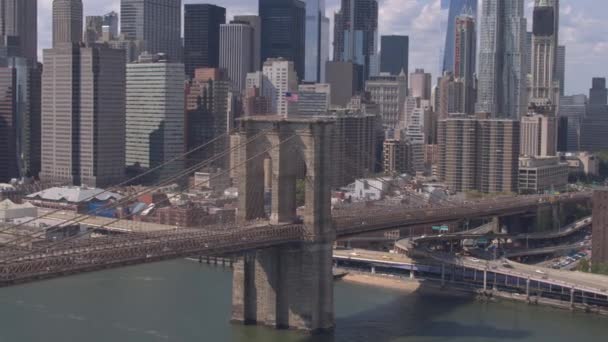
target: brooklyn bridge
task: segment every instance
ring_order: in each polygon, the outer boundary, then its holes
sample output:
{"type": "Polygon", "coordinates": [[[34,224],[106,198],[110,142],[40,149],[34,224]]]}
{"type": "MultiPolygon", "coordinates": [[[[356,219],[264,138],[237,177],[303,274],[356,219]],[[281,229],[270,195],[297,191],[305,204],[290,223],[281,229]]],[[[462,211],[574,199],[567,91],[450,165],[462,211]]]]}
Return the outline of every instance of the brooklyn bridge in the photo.
{"type": "MultiPolygon", "coordinates": [[[[30,243],[45,233],[17,234],[15,225],[0,229],[0,233],[13,233],[13,239],[0,248],[0,285],[7,286],[44,279],[131,265],[188,257],[231,255],[238,256],[233,272],[233,321],[312,331],[328,330],[334,327],[332,257],[335,240],[363,234],[482,218],[499,218],[513,215],[535,213],[541,207],[552,207],[570,203],[588,203],[593,195],[589,191],[549,196],[517,196],[467,202],[444,202],[416,207],[399,204],[378,206],[363,205],[332,211],[329,175],[333,166],[330,153],[333,122],[328,119],[289,119],[269,117],[254,117],[239,120],[233,145],[220,154],[239,155],[231,169],[238,175],[239,194],[236,223],[192,228],[170,226],[154,231],[123,229],[122,233],[96,237],[80,235],[42,244],[30,243]],[[264,206],[264,162],[267,158],[272,161],[271,207],[269,216],[264,206]],[[296,214],[296,177],[305,173],[305,203],[301,217],[296,214]]],[[[94,219],[88,215],[76,215],[65,222],[49,229],[59,229],[66,224],[78,224],[94,219]]],[[[111,229],[129,218],[103,220],[97,227],[111,229]]],[[[184,174],[202,166],[202,162],[187,170],[184,174]]],[[[164,180],[161,186],[181,176],[177,176],[164,180]]]]}

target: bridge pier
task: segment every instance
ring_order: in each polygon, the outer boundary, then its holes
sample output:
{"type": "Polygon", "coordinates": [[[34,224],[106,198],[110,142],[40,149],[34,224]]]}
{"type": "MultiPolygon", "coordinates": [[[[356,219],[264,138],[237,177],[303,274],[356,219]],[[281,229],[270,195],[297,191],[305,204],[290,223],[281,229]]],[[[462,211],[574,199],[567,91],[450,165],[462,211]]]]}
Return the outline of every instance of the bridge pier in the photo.
{"type": "Polygon", "coordinates": [[[305,200],[303,214],[302,241],[248,253],[235,264],[233,274],[232,321],[247,324],[258,324],[283,329],[292,329],[314,332],[331,330],[334,326],[332,250],[336,235],[331,216],[331,166],[330,155],[332,137],[333,121],[324,119],[290,119],[271,117],[250,117],[239,120],[238,141],[243,142],[262,133],[255,143],[239,148],[237,159],[245,161],[236,169],[239,180],[239,206],[237,216],[238,221],[245,222],[265,217],[264,206],[264,161],[270,159],[272,179],[271,206],[270,220],[273,225],[290,224],[298,220],[296,213],[296,182],[298,175],[304,174],[305,200]],[[304,167],[304,171],[296,169],[297,165],[304,167]]]}

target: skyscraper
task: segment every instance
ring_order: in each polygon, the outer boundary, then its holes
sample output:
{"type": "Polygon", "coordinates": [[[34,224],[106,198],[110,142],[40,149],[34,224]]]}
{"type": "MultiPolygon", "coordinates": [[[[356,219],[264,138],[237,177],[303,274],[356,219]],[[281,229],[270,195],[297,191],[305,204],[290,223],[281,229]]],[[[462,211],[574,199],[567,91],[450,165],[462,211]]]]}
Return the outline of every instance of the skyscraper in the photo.
{"type": "Polygon", "coordinates": [[[443,65],[443,71],[454,71],[455,53],[454,37],[456,30],[456,18],[461,15],[467,15],[476,18],[477,16],[477,0],[448,0],[446,1],[442,1],[444,8],[448,10],[447,23],[445,31],[446,32],[443,65]]]}
{"type": "Polygon", "coordinates": [[[415,72],[410,75],[410,97],[417,97],[426,100],[431,100],[431,89],[432,85],[431,74],[424,71],[424,69],[416,69],[415,72]]]}
{"type": "Polygon", "coordinates": [[[305,73],[304,80],[308,82],[324,82],[326,62],[329,60],[329,19],[325,14],[325,0],[305,0],[306,4],[306,42],[305,51],[306,55],[305,62],[305,73]]]}
{"type": "Polygon", "coordinates": [[[304,79],[305,75],[305,48],[306,26],[305,22],[306,14],[306,4],[299,0],[259,0],[259,14],[261,19],[262,33],[262,48],[261,46],[262,63],[271,58],[283,58],[293,62],[297,75],[299,79],[304,79]]]}
{"type": "Polygon", "coordinates": [[[526,53],[525,49],[526,23],[524,12],[524,0],[482,0],[480,33],[480,43],[478,79],[478,98],[476,108],[478,112],[491,113],[493,117],[518,119],[523,114],[527,112],[526,69],[526,53]]]}
{"type": "Polygon", "coordinates": [[[119,16],[117,12],[111,11],[112,12],[106,13],[103,17],[103,29],[102,29],[104,33],[107,32],[109,36],[108,38],[111,39],[117,38],[119,35],[118,29],[119,23],[119,16]]]}
{"type": "Polygon", "coordinates": [[[44,67],[42,78],[42,161],[41,180],[56,183],[104,187],[116,184],[124,178],[125,138],[125,52],[103,46],[82,47],[78,44],[82,38],[82,4],[79,0],[69,4],[55,0],[54,5],[54,48],[43,51],[44,67]],[[79,31],[80,35],[73,34],[79,31]]]}
{"type": "Polygon", "coordinates": [[[219,67],[220,61],[220,25],[226,24],[226,9],[215,5],[205,4],[186,4],[184,8],[185,17],[184,22],[184,58],[186,70],[186,74],[190,77],[194,77],[194,70],[198,68],[215,68],[219,67]]]}
{"type": "Polygon", "coordinates": [[[402,36],[392,35],[390,36],[382,36],[381,38],[380,71],[384,73],[389,73],[392,75],[399,75],[403,70],[407,76],[409,73],[409,36],[402,36]]]}
{"type": "Polygon", "coordinates": [[[245,84],[247,73],[254,71],[253,58],[254,28],[247,23],[241,22],[232,22],[229,24],[223,24],[220,26],[219,47],[219,67],[226,70],[228,78],[232,81],[234,92],[243,92],[245,89],[245,84]]]}
{"type": "Polygon", "coordinates": [[[592,79],[592,87],[589,92],[589,104],[592,105],[600,105],[600,106],[608,104],[608,90],[606,86],[606,78],[597,77],[592,79]]]}
{"type": "Polygon", "coordinates": [[[297,110],[297,104],[288,99],[288,94],[297,92],[298,88],[298,81],[293,62],[281,58],[275,59],[266,59],[263,68],[263,73],[262,90],[263,96],[270,100],[270,113],[287,117],[296,114],[297,110]]]}
{"type": "Polygon", "coordinates": [[[181,18],[181,0],[121,0],[121,31],[127,40],[137,41],[139,46],[141,46],[141,52],[146,51],[152,54],[163,53],[167,54],[171,62],[182,60],[181,18]]]}
{"type": "Polygon", "coordinates": [[[475,18],[469,15],[461,15],[456,18],[455,30],[454,76],[463,83],[463,89],[461,101],[463,105],[463,113],[473,114],[475,110],[476,91],[475,86],[476,61],[477,53],[477,35],[475,27],[475,18]]]}
{"type": "Polygon", "coordinates": [[[17,51],[15,55],[27,58],[31,64],[36,64],[37,60],[37,0],[0,0],[0,48],[8,41],[6,40],[17,39],[17,51]]]}
{"type": "Polygon", "coordinates": [[[334,39],[334,61],[347,61],[363,66],[363,79],[366,80],[374,74],[374,64],[378,65],[378,4],[377,0],[342,0],[340,12],[335,14],[334,39]]]}
{"type": "Polygon", "coordinates": [[[548,103],[556,105],[559,99],[559,93],[556,91],[559,85],[559,81],[557,77],[557,58],[559,23],[559,0],[535,0],[532,44],[532,82],[530,94],[530,102],[540,105],[544,105],[548,103]]]}
{"type": "Polygon", "coordinates": [[[78,43],[82,41],[83,37],[83,7],[82,0],[53,0],[53,47],[57,47],[61,44],[66,43],[78,43]]]}
{"type": "Polygon", "coordinates": [[[402,71],[399,75],[395,76],[383,74],[379,76],[373,76],[367,81],[365,90],[370,94],[371,100],[379,106],[379,112],[382,119],[383,126],[388,129],[395,129],[405,121],[403,116],[404,112],[404,103],[407,96],[407,75],[402,71]]]}
{"type": "Polygon", "coordinates": [[[85,19],[85,32],[84,39],[85,43],[89,44],[94,43],[101,39],[103,35],[103,30],[104,20],[103,16],[87,16],[85,19]]]}
{"type": "Polygon", "coordinates": [[[53,183],[106,187],[117,183],[124,179],[125,141],[125,51],[100,46],[84,48],[74,45],[60,44],[56,48],[44,50],[44,69],[42,79],[42,163],[41,180],[53,183]]]}
{"type": "Polygon", "coordinates": [[[253,70],[260,71],[262,66],[261,55],[261,20],[259,16],[253,15],[238,15],[234,17],[234,22],[238,22],[245,23],[252,27],[254,35],[252,45],[252,54],[253,70]]]}
{"type": "MultiPolygon", "coordinates": [[[[138,62],[127,64],[126,85],[126,167],[139,167],[139,171],[144,171],[161,165],[179,156],[185,150],[184,131],[184,65],[180,63],[169,63],[163,57],[141,54],[138,62]]],[[[158,170],[152,179],[162,179],[181,171],[183,167],[183,160],[175,160],[158,170]]]]}
{"type": "Polygon", "coordinates": [[[0,67],[0,160],[0,182],[4,183],[9,181],[13,178],[17,178],[19,175],[17,159],[17,140],[16,135],[17,131],[16,122],[16,107],[17,97],[16,69],[10,68],[0,67]]]}

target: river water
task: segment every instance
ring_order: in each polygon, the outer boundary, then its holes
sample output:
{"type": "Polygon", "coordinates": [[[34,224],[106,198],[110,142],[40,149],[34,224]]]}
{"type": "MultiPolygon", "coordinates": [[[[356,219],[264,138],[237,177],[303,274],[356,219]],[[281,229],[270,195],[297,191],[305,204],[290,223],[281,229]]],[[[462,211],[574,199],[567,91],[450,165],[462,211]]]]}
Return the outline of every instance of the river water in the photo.
{"type": "Polygon", "coordinates": [[[75,341],[98,342],[150,342],[161,341],[184,342],[338,342],[497,341],[558,341],[579,342],[608,341],[608,318],[512,303],[482,303],[466,299],[404,292],[340,282],[335,287],[337,328],[334,335],[309,337],[295,332],[273,330],[266,328],[229,325],[231,293],[231,274],[229,270],[181,260],[87,274],[9,288],[0,289],[0,342],[68,342],[75,341]]]}

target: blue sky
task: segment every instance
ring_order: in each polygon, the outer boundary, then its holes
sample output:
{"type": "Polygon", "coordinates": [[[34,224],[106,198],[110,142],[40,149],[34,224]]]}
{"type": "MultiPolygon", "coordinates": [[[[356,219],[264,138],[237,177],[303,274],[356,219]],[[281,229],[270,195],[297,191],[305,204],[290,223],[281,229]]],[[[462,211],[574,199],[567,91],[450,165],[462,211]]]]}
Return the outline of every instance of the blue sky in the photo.
{"type": "MultiPolygon", "coordinates": [[[[561,0],[561,12],[560,41],[567,46],[566,94],[587,93],[593,76],[608,76],[608,20],[605,15],[608,11],[608,0],[561,0]]],[[[440,63],[440,52],[443,41],[440,36],[440,0],[380,0],[380,34],[404,34],[410,36],[410,70],[417,68],[424,68],[433,72],[433,77],[437,76],[440,63]]],[[[184,0],[185,3],[213,3],[227,8],[229,18],[236,14],[257,14],[257,0],[184,0]]],[[[52,0],[39,0],[39,32],[40,48],[50,47],[51,38],[51,9],[52,0]]],[[[119,11],[120,0],[83,0],[86,15],[102,14],[112,10],[119,11]]],[[[333,13],[339,9],[339,0],[327,0],[327,14],[333,22],[333,13]]],[[[528,11],[532,8],[533,0],[527,0],[528,11]]]]}

